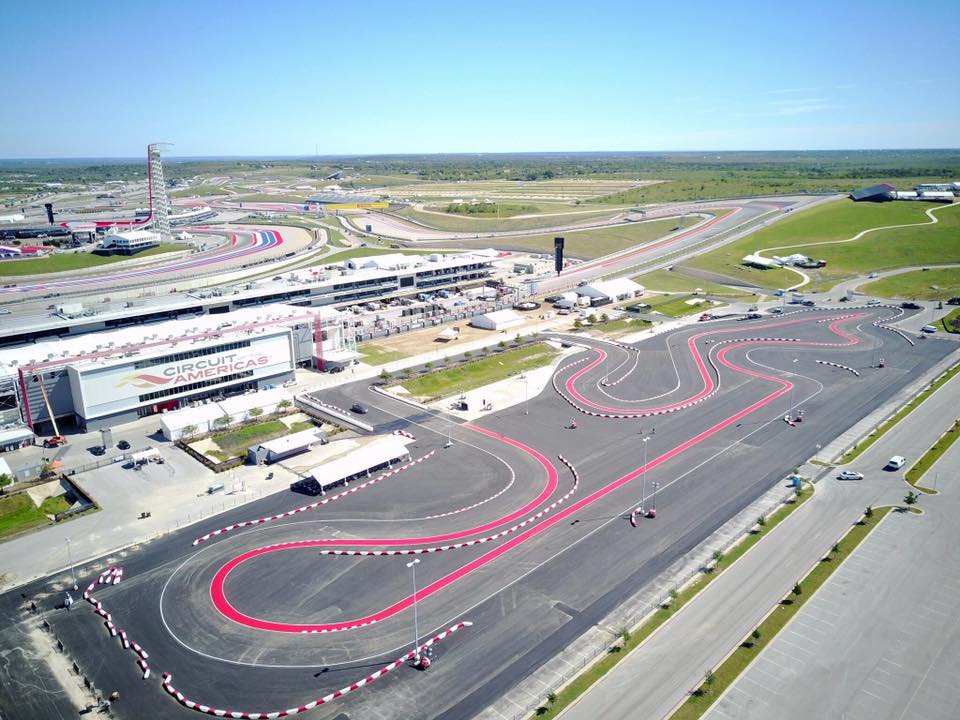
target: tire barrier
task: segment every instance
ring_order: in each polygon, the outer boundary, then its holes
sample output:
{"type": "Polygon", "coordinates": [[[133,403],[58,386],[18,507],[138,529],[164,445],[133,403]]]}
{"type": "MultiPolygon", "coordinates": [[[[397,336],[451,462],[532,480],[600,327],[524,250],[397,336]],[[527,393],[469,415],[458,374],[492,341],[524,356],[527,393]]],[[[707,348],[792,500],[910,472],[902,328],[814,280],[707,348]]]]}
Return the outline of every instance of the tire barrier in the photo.
{"type": "Polygon", "coordinates": [[[191,544],[195,546],[212,538],[242,528],[257,525],[295,515],[330,503],[364,489],[382,480],[397,474],[430,458],[435,454],[437,450],[432,450],[425,455],[403,465],[399,466],[376,477],[327,498],[275,515],[233,524],[209,533],[195,539],[191,544]]]}
{"type": "Polygon", "coordinates": [[[464,621],[452,626],[440,633],[371,674],[343,688],[296,707],[277,711],[237,711],[214,708],[197,702],[186,697],[172,685],[173,676],[169,673],[163,673],[162,688],[184,707],[202,713],[218,717],[239,718],[246,720],[271,720],[304,713],[356,691],[373,682],[412,659],[417,658],[423,650],[433,646],[461,629],[472,626],[472,622],[464,621]]]}
{"type": "Polygon", "coordinates": [[[89,584],[83,594],[83,598],[94,607],[94,612],[105,619],[104,625],[112,637],[119,637],[124,649],[132,649],[139,657],[135,660],[141,671],[143,679],[148,679],[150,675],[150,668],[147,662],[149,655],[139,644],[129,638],[128,634],[113,623],[112,616],[104,607],[102,602],[92,596],[98,585],[118,585],[123,576],[123,566],[110,566],[99,575],[97,579],[89,584]]]}
{"type": "MultiPolygon", "coordinates": [[[[590,359],[585,358],[569,363],[558,370],[552,378],[553,386],[558,395],[579,412],[589,416],[610,419],[629,419],[642,418],[671,413],[686,409],[705,401],[714,395],[719,389],[710,379],[700,356],[695,351],[696,341],[706,335],[715,335],[717,331],[709,331],[691,336],[687,341],[688,347],[694,354],[705,386],[704,390],[687,401],[648,410],[636,410],[616,412],[605,412],[601,410],[615,410],[615,408],[599,408],[593,411],[582,406],[561,390],[557,378],[561,372],[590,359]]],[[[794,343],[824,347],[842,347],[858,341],[855,337],[837,328],[837,323],[847,319],[862,317],[862,314],[847,314],[823,319],[831,322],[830,329],[845,338],[848,342],[844,343],[826,343],[805,341],[797,338],[757,337],[738,338],[718,341],[714,345],[753,343],[794,343]]],[[[605,359],[606,355],[601,349],[593,348],[599,355],[591,367],[595,367],[605,359]]],[[[566,383],[566,387],[572,391],[572,384],[587,370],[583,370],[570,378],[566,383]]],[[[788,320],[772,326],[794,324],[803,320],[788,320]]],[[[738,328],[732,328],[724,332],[737,332],[738,328]]],[[[714,363],[707,352],[707,362],[714,363]]]]}
{"type": "Polygon", "coordinates": [[[815,362],[822,365],[829,366],[848,371],[859,377],[860,375],[859,371],[851,367],[827,361],[820,360],[816,360],[815,362]]]}
{"type": "Polygon", "coordinates": [[[569,469],[574,479],[573,485],[569,491],[551,504],[521,522],[490,536],[484,537],[447,545],[404,549],[400,550],[320,550],[320,555],[329,556],[376,557],[410,555],[441,552],[446,551],[460,549],[493,541],[513,533],[538,520],[562,504],[572,496],[578,488],[579,482],[579,474],[573,465],[561,455],[558,455],[559,460],[569,469]]]}

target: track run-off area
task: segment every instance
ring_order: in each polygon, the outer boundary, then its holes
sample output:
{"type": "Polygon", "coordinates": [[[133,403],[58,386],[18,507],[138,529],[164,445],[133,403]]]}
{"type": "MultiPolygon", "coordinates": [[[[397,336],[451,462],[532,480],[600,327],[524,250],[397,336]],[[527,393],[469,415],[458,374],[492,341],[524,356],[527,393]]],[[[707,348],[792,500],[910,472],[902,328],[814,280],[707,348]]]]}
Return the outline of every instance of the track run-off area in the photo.
{"type": "MultiPolygon", "coordinates": [[[[835,436],[952,348],[936,340],[914,343],[883,326],[904,312],[898,308],[874,307],[792,312],[773,319],[698,323],[627,345],[579,335],[546,339],[575,345],[575,354],[554,372],[552,382],[532,401],[462,424],[444,414],[377,393],[360,382],[323,392],[333,406],[362,398],[377,432],[408,432],[411,462],[305,506],[285,492],[171,536],[125,561],[124,585],[105,587],[98,597],[150,653],[159,693],[146,693],[143,708],[165,718],[189,710],[230,717],[276,717],[310,711],[321,717],[469,717],[601,619],[628,590],[635,593],[737,511],[781,480],[825,436],[835,436]],[[397,669],[418,654],[413,643],[435,645],[434,667],[411,675],[367,670],[397,669]],[[630,511],[643,499],[657,503],[658,515],[631,528],[630,511]],[[463,631],[440,645],[431,639],[453,628],[463,631]],[[885,369],[870,367],[877,351],[885,356],[885,369]],[[419,558],[414,582],[408,562],[419,558]]],[[[102,628],[89,631],[88,644],[106,642],[102,628]]]]}

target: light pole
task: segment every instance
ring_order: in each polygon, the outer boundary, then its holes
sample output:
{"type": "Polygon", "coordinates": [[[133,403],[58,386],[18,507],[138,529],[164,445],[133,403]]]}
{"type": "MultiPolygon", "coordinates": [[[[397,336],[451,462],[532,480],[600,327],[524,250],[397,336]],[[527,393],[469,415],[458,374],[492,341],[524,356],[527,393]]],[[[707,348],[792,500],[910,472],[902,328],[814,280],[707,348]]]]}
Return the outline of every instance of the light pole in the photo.
{"type": "Polygon", "coordinates": [[[822,446],[821,444],[817,444],[815,447],[815,453],[814,460],[816,461],[820,461],[818,460],[819,456],[819,451],[821,450],[822,446]]]}
{"type": "MultiPolygon", "coordinates": [[[[788,396],[788,401],[787,410],[785,415],[789,416],[790,411],[793,405],[792,403],[793,391],[795,386],[795,382],[791,382],[789,391],[788,396]]],[[[793,378],[796,375],[793,373],[788,371],[788,375],[793,378]]],[[[794,363],[798,363],[798,358],[795,358],[791,361],[794,363]]]]}
{"type": "Polygon", "coordinates": [[[645,504],[645,495],[647,463],[647,444],[650,438],[649,436],[642,439],[644,456],[642,474],[642,487],[641,510],[642,512],[645,504]]]}
{"type": "Polygon", "coordinates": [[[417,607],[416,565],[420,563],[420,559],[418,557],[405,565],[412,570],[413,586],[413,599],[414,621],[415,636],[414,649],[414,660],[419,662],[418,642],[419,644],[419,635],[417,607]]]}
{"type": "Polygon", "coordinates": [[[70,541],[69,537],[66,537],[65,540],[67,547],[68,556],[68,560],[70,564],[71,573],[73,581],[73,590],[77,590],[78,588],[74,565],[73,565],[71,548],[70,541]]]}
{"type": "Polygon", "coordinates": [[[523,375],[524,387],[525,407],[524,414],[529,416],[529,406],[528,383],[528,379],[523,375]]]}

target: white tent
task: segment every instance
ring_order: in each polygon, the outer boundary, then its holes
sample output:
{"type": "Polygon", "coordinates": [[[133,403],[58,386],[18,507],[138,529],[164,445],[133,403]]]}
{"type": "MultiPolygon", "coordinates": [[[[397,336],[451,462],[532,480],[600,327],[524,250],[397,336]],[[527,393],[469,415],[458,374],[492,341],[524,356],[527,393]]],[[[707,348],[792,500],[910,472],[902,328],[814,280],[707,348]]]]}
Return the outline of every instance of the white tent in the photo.
{"type": "Polygon", "coordinates": [[[314,468],[308,474],[324,488],[354,477],[398,460],[410,459],[409,452],[401,436],[388,435],[377,439],[361,448],[344,456],[314,468]]]}
{"type": "Polygon", "coordinates": [[[609,280],[594,281],[578,289],[579,294],[592,298],[608,298],[612,301],[619,301],[629,299],[641,295],[644,290],[643,286],[627,278],[616,278],[609,280]]]}
{"type": "Polygon", "coordinates": [[[501,330],[521,324],[525,321],[515,312],[511,310],[500,310],[483,314],[472,319],[470,323],[473,326],[481,329],[494,330],[501,330]]]}

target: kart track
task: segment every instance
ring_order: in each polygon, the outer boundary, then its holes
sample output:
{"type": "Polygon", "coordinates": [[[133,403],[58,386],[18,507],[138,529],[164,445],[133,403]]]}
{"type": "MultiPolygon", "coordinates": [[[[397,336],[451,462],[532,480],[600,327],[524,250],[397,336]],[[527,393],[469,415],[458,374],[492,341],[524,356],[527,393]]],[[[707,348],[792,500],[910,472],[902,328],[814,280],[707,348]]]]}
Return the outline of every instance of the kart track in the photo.
{"type": "Polygon", "coordinates": [[[91,585],[96,596],[78,612],[48,614],[55,633],[101,688],[119,688],[124,699],[112,709],[119,718],[180,718],[203,712],[231,717],[276,717],[304,712],[315,718],[471,718],[601,620],[627,596],[639,590],[806,458],[952,350],[953,344],[933,339],[913,343],[876,323],[902,315],[900,308],[873,307],[793,312],[763,320],[698,323],[627,346],[586,337],[564,338],[583,347],[555,371],[552,385],[530,401],[528,416],[522,403],[466,425],[355,383],[317,393],[326,402],[344,408],[361,398],[378,433],[408,432],[411,461],[315,499],[283,492],[155,540],[124,556],[122,584],[91,585]],[[436,637],[429,671],[412,668],[415,616],[420,644],[436,637]],[[149,652],[150,677],[105,621],[149,652]],[[630,524],[631,511],[655,492],[658,517],[630,524]],[[886,360],[883,370],[870,367],[877,348],[886,360]],[[408,563],[416,558],[416,605],[408,563]],[[783,421],[804,409],[803,423],[783,421]]]}
{"type": "Polygon", "coordinates": [[[273,250],[279,250],[285,241],[284,234],[274,229],[226,229],[209,226],[187,228],[188,230],[225,235],[228,239],[227,243],[217,249],[165,262],[162,256],[158,256],[155,264],[135,266],[122,271],[114,266],[104,268],[104,272],[80,277],[74,272],[69,273],[71,277],[52,278],[38,282],[35,276],[24,283],[0,288],[0,296],[65,290],[106,288],[118,284],[129,285],[133,280],[143,283],[162,282],[236,264],[273,250]]]}

